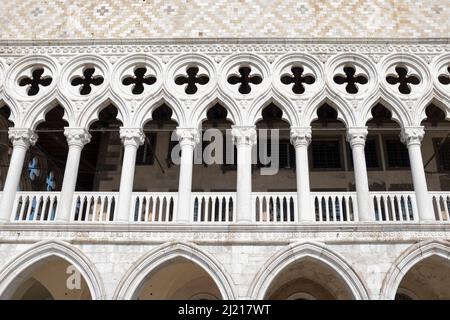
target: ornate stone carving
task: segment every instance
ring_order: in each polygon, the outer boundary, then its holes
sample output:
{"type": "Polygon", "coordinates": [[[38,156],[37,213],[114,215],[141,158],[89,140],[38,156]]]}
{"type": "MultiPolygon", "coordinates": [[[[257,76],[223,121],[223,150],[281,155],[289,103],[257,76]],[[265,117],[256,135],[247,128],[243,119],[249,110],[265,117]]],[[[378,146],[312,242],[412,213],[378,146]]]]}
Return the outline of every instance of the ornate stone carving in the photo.
{"type": "Polygon", "coordinates": [[[176,133],[178,137],[180,144],[181,149],[185,146],[190,146],[195,147],[196,144],[200,142],[200,138],[199,131],[197,128],[177,128],[176,133]]]}
{"type": "Polygon", "coordinates": [[[83,128],[65,128],[64,131],[64,135],[66,136],[69,147],[73,145],[77,146],[82,147],[90,142],[91,138],[91,136],[87,129],[83,128]]]}
{"type": "Polygon", "coordinates": [[[255,126],[233,126],[232,129],[231,133],[233,137],[233,140],[234,144],[238,146],[238,145],[245,144],[252,146],[256,144],[257,140],[257,135],[256,131],[255,126]]]}
{"type": "Polygon", "coordinates": [[[141,128],[120,128],[120,137],[124,146],[131,145],[131,146],[135,146],[136,148],[143,144],[145,140],[145,136],[141,128]]]}
{"type": "Polygon", "coordinates": [[[346,138],[352,147],[356,145],[360,145],[364,146],[368,132],[367,127],[354,127],[352,128],[348,128],[347,132],[347,136],[346,138]]]}
{"type": "Polygon", "coordinates": [[[31,129],[25,128],[10,128],[8,132],[9,139],[10,139],[14,147],[22,147],[27,148],[31,145],[35,144],[38,138],[37,134],[32,131],[31,129]]]}
{"type": "Polygon", "coordinates": [[[402,142],[408,146],[413,145],[415,144],[420,145],[425,133],[423,126],[416,126],[412,127],[408,127],[402,128],[400,135],[400,138],[402,142]]]}
{"type": "Polygon", "coordinates": [[[301,146],[305,146],[306,147],[310,145],[312,135],[311,128],[312,127],[292,127],[290,133],[290,140],[292,145],[296,148],[301,146]]]}

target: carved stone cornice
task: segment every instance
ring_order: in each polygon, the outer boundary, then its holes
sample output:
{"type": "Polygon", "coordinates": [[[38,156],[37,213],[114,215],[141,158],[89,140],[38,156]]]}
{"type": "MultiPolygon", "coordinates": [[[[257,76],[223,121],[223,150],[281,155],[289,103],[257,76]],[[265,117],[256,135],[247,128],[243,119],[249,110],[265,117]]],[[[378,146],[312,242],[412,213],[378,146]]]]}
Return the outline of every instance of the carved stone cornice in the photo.
{"type": "Polygon", "coordinates": [[[72,146],[77,146],[82,148],[85,145],[89,143],[91,139],[91,135],[86,128],[72,128],[68,127],[64,129],[64,135],[66,136],[69,147],[72,146]]]}
{"type": "Polygon", "coordinates": [[[195,146],[196,144],[200,142],[200,138],[199,131],[197,128],[177,128],[176,131],[177,136],[179,140],[180,146],[182,148],[186,146],[196,147],[195,146]]]}
{"type": "Polygon", "coordinates": [[[39,136],[30,129],[26,128],[10,128],[8,132],[9,139],[10,139],[14,147],[22,147],[26,149],[35,144],[39,136]]]}
{"type": "Polygon", "coordinates": [[[249,145],[251,146],[256,145],[257,141],[257,135],[256,131],[255,126],[233,126],[231,132],[233,138],[233,142],[236,146],[243,145],[249,145]]]}
{"type": "Polygon", "coordinates": [[[130,145],[136,147],[136,148],[143,144],[145,140],[145,134],[144,134],[142,129],[140,128],[120,128],[120,137],[124,146],[128,146],[130,145]]]}
{"type": "Polygon", "coordinates": [[[291,143],[295,148],[303,146],[308,147],[311,141],[312,135],[311,127],[291,127],[290,132],[290,141],[291,143]]]}
{"type": "Polygon", "coordinates": [[[350,127],[352,128],[348,128],[347,133],[346,139],[350,144],[351,147],[358,145],[366,146],[365,145],[366,139],[368,132],[368,131],[367,127],[350,127]]]}
{"type": "Polygon", "coordinates": [[[424,128],[423,126],[413,126],[411,127],[405,127],[401,129],[400,138],[401,141],[408,146],[415,145],[420,145],[425,133],[424,128]]]}

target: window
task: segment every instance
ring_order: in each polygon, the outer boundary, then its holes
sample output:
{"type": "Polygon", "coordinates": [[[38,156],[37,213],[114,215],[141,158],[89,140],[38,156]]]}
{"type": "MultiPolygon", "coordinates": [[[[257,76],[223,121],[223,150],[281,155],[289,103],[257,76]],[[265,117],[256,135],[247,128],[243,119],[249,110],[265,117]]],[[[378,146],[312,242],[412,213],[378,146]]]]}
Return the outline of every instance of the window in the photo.
{"type": "Polygon", "coordinates": [[[153,165],[155,156],[154,152],[156,144],[156,133],[152,132],[146,132],[145,134],[146,138],[144,144],[140,146],[137,152],[136,159],[136,165],[153,165]]]}
{"type": "Polygon", "coordinates": [[[450,139],[446,138],[444,139],[438,138],[434,138],[433,141],[434,146],[438,165],[438,170],[441,171],[450,171],[450,139]]]}
{"type": "Polygon", "coordinates": [[[340,151],[340,144],[338,139],[320,140],[314,139],[311,144],[312,154],[312,167],[315,169],[342,169],[342,165],[340,151]]]}
{"type": "Polygon", "coordinates": [[[397,138],[385,138],[385,147],[387,159],[386,167],[393,169],[396,168],[409,168],[410,164],[409,161],[409,157],[407,147],[397,138]]]}
{"type": "MultiPolygon", "coordinates": [[[[278,148],[278,155],[279,169],[286,169],[295,168],[295,149],[289,140],[280,140],[278,148]]],[[[271,140],[267,140],[267,142],[260,140],[260,142],[258,145],[258,158],[257,167],[271,167],[271,162],[262,164],[260,157],[260,153],[259,148],[261,143],[267,143],[267,151],[266,153],[269,158],[277,156],[276,154],[272,154],[272,149],[271,140]]]]}
{"type": "MultiPolygon", "coordinates": [[[[367,137],[364,150],[365,152],[366,165],[368,169],[381,169],[381,163],[379,154],[378,150],[379,150],[377,141],[376,137],[367,137]]],[[[353,167],[353,160],[350,143],[348,145],[349,155],[348,160],[349,158],[350,167],[353,167]]]]}

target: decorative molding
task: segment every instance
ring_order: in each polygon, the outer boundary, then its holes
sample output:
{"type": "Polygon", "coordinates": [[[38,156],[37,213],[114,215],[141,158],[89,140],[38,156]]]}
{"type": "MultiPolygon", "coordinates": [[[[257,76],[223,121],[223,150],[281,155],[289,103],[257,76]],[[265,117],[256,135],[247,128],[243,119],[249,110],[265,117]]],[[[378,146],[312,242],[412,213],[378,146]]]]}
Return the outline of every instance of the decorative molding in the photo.
{"type": "Polygon", "coordinates": [[[291,127],[290,134],[290,140],[292,145],[296,148],[303,146],[304,147],[308,147],[311,141],[312,135],[311,127],[291,127]]]}
{"type": "Polygon", "coordinates": [[[368,131],[367,127],[351,127],[353,128],[348,128],[347,132],[347,136],[346,138],[352,148],[355,145],[360,145],[364,146],[368,132],[368,131]]]}
{"type": "Polygon", "coordinates": [[[145,142],[145,134],[144,134],[142,129],[138,128],[122,128],[124,127],[120,128],[120,137],[124,146],[128,146],[129,145],[133,146],[137,148],[145,142]]]}
{"type": "Polygon", "coordinates": [[[400,138],[402,142],[408,146],[413,145],[418,145],[420,146],[422,140],[425,134],[424,128],[421,126],[415,126],[413,127],[405,127],[401,129],[400,138]]]}
{"type": "Polygon", "coordinates": [[[200,137],[199,130],[195,128],[182,128],[178,127],[176,130],[176,133],[178,137],[180,144],[181,149],[185,146],[189,146],[193,147],[200,142],[200,137]]]}
{"type": "Polygon", "coordinates": [[[243,145],[249,145],[251,146],[256,145],[257,141],[257,135],[256,131],[255,126],[232,126],[231,134],[233,138],[233,142],[236,146],[243,145]]]}
{"type": "Polygon", "coordinates": [[[86,128],[72,128],[68,127],[64,129],[64,135],[66,136],[69,147],[72,146],[77,146],[81,148],[85,145],[89,143],[91,139],[91,135],[86,128]]]}
{"type": "Polygon", "coordinates": [[[36,133],[34,133],[31,129],[25,128],[9,128],[8,135],[14,147],[22,147],[26,149],[33,145],[37,142],[38,137],[36,133]]]}

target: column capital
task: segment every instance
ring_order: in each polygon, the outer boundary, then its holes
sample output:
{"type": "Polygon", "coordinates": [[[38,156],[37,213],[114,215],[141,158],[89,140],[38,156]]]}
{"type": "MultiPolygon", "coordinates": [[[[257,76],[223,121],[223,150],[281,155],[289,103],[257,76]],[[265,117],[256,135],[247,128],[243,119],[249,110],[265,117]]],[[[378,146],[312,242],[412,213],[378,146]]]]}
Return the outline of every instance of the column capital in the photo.
{"type": "Polygon", "coordinates": [[[350,145],[352,147],[356,145],[360,145],[364,146],[365,144],[368,131],[367,127],[349,127],[347,130],[347,134],[346,138],[350,145]]]}
{"type": "Polygon", "coordinates": [[[308,127],[291,127],[290,130],[290,141],[292,145],[296,148],[302,146],[309,146],[312,136],[312,131],[310,126],[308,127]]]}
{"type": "Polygon", "coordinates": [[[28,128],[9,128],[8,133],[9,138],[11,141],[14,147],[19,146],[26,148],[27,149],[31,144],[31,146],[35,144],[38,138],[38,135],[32,130],[28,128]]]}
{"type": "Polygon", "coordinates": [[[64,129],[64,135],[66,136],[69,147],[72,146],[77,146],[82,147],[90,142],[91,138],[91,135],[86,128],[79,128],[67,127],[65,128],[64,129]]]}
{"type": "Polygon", "coordinates": [[[424,128],[423,126],[410,126],[408,127],[404,127],[401,129],[400,138],[401,141],[408,146],[413,145],[420,145],[425,133],[424,128]]]}
{"type": "Polygon", "coordinates": [[[200,138],[199,129],[195,128],[185,128],[177,127],[176,132],[180,145],[181,149],[184,146],[191,146],[193,147],[200,142],[200,138]]]}
{"type": "Polygon", "coordinates": [[[232,126],[232,128],[231,133],[233,138],[233,142],[236,146],[243,145],[248,145],[252,146],[256,144],[257,140],[257,135],[256,131],[255,126],[232,126]]]}
{"type": "Polygon", "coordinates": [[[145,134],[144,134],[142,129],[140,128],[131,128],[121,127],[120,130],[120,137],[124,146],[131,145],[131,146],[135,146],[137,148],[144,143],[145,139],[145,134]]]}

